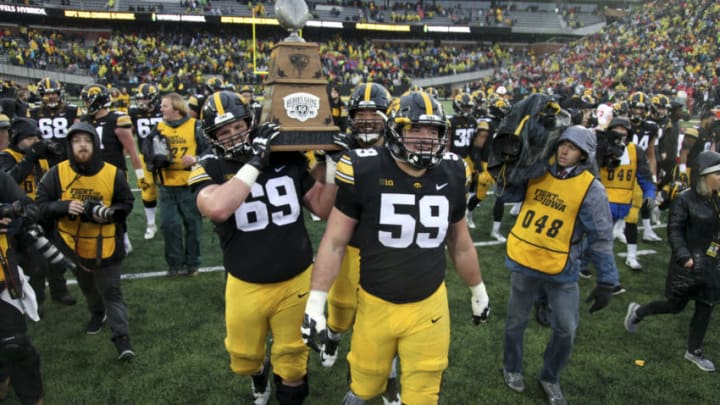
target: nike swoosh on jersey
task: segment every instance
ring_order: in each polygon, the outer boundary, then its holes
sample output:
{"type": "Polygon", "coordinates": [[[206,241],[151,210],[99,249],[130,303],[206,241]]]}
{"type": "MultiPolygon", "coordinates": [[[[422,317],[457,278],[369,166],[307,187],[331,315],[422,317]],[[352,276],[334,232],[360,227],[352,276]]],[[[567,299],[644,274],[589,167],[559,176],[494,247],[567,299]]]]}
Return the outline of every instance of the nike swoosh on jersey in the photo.
{"type": "Polygon", "coordinates": [[[286,166],[284,165],[276,168],[274,168],[274,170],[277,174],[278,173],[285,169],[286,166]]]}
{"type": "Polygon", "coordinates": [[[441,316],[436,318],[431,319],[431,322],[434,324],[438,322],[442,317],[441,316]]]}
{"type": "Polygon", "coordinates": [[[441,184],[437,184],[435,185],[436,191],[439,191],[446,187],[448,184],[449,183],[445,183],[441,184]]]}
{"type": "Polygon", "coordinates": [[[308,295],[309,293],[310,292],[306,292],[304,293],[298,293],[298,298],[302,298],[308,295]]]}

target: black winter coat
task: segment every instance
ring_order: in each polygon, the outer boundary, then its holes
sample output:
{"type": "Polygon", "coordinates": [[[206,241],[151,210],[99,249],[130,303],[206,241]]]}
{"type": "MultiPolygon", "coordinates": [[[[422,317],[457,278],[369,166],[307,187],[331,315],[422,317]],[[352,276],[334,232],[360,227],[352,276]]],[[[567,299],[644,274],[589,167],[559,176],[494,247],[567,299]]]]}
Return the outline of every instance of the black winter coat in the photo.
{"type": "MultiPolygon", "coordinates": [[[[668,233],[670,245],[672,250],[666,285],[666,295],[668,299],[679,300],[697,300],[710,304],[720,303],[720,253],[714,258],[706,254],[715,234],[720,231],[720,219],[711,199],[700,195],[693,189],[689,189],[681,193],[672,203],[668,224],[668,233]],[[682,266],[689,258],[693,258],[694,264],[692,269],[687,269],[682,266]]],[[[716,206],[720,209],[720,199],[717,195],[712,197],[716,206]]]]}

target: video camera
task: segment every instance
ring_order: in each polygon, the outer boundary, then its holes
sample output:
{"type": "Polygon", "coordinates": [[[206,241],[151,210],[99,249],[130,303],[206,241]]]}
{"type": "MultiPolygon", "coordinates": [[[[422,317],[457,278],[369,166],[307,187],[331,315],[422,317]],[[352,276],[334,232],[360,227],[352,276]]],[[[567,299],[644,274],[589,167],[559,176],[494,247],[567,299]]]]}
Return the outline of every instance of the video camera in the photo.
{"type": "Polygon", "coordinates": [[[32,145],[31,150],[40,158],[63,157],[65,154],[65,148],[62,144],[49,140],[44,139],[39,141],[32,145]]]}
{"type": "Polygon", "coordinates": [[[73,274],[77,274],[77,267],[75,263],[67,258],[46,236],[41,226],[36,223],[34,217],[20,200],[12,203],[0,204],[0,218],[8,218],[19,219],[20,226],[15,234],[26,239],[49,263],[57,268],[63,267],[70,270],[73,274]]]}

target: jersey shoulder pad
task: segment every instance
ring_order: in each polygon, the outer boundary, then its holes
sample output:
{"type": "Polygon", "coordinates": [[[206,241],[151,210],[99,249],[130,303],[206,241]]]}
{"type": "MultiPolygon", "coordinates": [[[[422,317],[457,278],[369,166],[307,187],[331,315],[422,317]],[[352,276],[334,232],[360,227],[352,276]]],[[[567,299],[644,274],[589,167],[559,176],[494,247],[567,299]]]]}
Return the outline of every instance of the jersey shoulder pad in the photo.
{"type": "Polygon", "coordinates": [[[117,127],[131,127],[132,125],[132,121],[129,115],[123,112],[116,111],[116,117],[117,127]]]}
{"type": "Polygon", "coordinates": [[[369,148],[365,149],[355,149],[344,152],[341,156],[337,163],[336,180],[349,184],[354,184],[356,175],[363,172],[372,170],[372,168],[379,165],[381,161],[381,149],[375,148],[369,148]]]}

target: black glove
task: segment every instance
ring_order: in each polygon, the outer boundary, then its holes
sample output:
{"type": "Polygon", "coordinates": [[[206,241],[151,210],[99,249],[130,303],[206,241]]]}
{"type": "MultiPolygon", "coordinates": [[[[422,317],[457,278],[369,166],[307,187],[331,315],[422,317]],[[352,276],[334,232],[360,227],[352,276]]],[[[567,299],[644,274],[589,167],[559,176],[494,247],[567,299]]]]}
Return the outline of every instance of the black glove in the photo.
{"type": "Polygon", "coordinates": [[[261,171],[269,165],[270,153],[270,145],[272,140],[279,135],[279,127],[277,124],[269,123],[264,123],[256,128],[253,132],[252,137],[251,150],[252,148],[252,158],[247,163],[261,171]]]}
{"type": "Polygon", "coordinates": [[[359,147],[353,138],[354,137],[341,133],[335,133],[333,137],[332,143],[340,147],[340,149],[326,152],[333,161],[337,162],[344,153],[350,150],[355,149],[359,147]]]}
{"type": "Polygon", "coordinates": [[[588,303],[593,302],[589,310],[591,314],[604,308],[608,305],[612,296],[613,286],[606,284],[597,284],[585,301],[588,303]]]}
{"type": "Polygon", "coordinates": [[[46,157],[47,153],[47,144],[44,142],[35,142],[29,149],[25,154],[25,159],[33,163],[37,163],[39,159],[46,157]]]}

